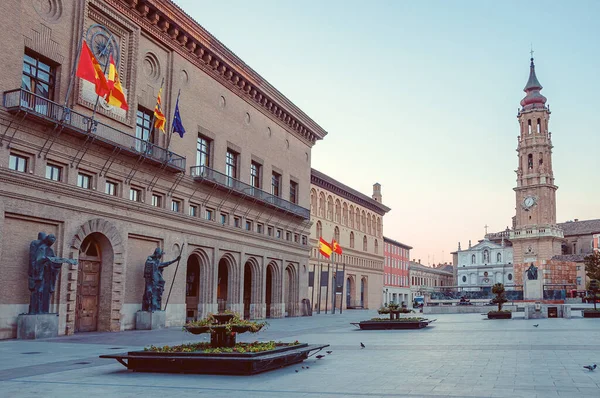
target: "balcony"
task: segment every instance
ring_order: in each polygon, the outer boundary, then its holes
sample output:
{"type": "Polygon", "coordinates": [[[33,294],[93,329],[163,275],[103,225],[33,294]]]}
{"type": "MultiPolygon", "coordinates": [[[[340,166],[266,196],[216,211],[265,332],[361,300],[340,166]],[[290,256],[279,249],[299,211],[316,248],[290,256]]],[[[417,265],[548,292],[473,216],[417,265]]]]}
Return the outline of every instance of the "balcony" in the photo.
{"type": "Polygon", "coordinates": [[[4,92],[3,105],[9,112],[22,114],[26,117],[36,119],[42,122],[59,125],[64,131],[80,137],[92,138],[94,143],[113,149],[118,148],[124,154],[137,157],[142,156],[146,162],[162,166],[167,170],[175,172],[185,172],[185,158],[166,149],[143,140],[95,120],[90,117],[74,111],[64,106],[28,91],[20,89],[4,92]]]}
{"type": "Polygon", "coordinates": [[[293,203],[285,200],[245,183],[205,166],[192,166],[190,169],[191,176],[197,181],[203,183],[210,184],[222,190],[231,191],[235,194],[240,195],[252,201],[256,201],[260,203],[285,212],[289,214],[306,220],[310,220],[310,210],[293,203]]]}

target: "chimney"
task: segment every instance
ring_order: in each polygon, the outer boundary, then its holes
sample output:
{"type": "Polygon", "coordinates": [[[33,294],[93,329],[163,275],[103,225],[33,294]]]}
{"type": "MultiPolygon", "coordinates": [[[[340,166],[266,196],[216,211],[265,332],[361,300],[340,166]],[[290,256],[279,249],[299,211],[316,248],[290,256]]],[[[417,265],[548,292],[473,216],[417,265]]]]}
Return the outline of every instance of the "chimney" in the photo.
{"type": "Polygon", "coordinates": [[[469,240],[469,249],[472,247],[471,242],[471,240],[469,240]]]}
{"type": "Polygon", "coordinates": [[[418,262],[420,265],[421,263],[421,259],[418,259],[417,263],[418,262]]]}
{"type": "Polygon", "coordinates": [[[578,222],[579,220],[578,219],[574,219],[574,222],[578,222]]]}
{"type": "Polygon", "coordinates": [[[382,203],[381,186],[379,183],[375,183],[373,186],[373,193],[372,198],[376,201],[380,203],[382,203]]]}
{"type": "Polygon", "coordinates": [[[458,251],[461,251],[461,244],[462,243],[458,242],[458,251]]]}

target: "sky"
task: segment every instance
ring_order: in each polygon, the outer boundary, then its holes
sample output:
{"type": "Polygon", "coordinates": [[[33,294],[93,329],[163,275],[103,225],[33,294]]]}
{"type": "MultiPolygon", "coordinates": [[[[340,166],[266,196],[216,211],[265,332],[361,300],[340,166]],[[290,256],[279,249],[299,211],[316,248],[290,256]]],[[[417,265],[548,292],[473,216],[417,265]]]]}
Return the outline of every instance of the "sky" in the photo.
{"type": "Polygon", "coordinates": [[[556,2],[491,1],[313,0],[230,0],[226,3],[202,0],[175,0],[178,5],[329,133],[312,148],[312,167],[371,197],[374,182],[382,184],[383,203],[392,209],[384,218],[384,235],[413,247],[410,257],[426,264],[452,261],[451,252],[483,238],[485,224],[490,232],[506,229],[515,213],[518,123],[516,117],[529,72],[530,49],[533,45],[537,76],[552,112],[549,126],[552,133],[554,175],[557,186],[557,222],[600,218],[600,152],[598,123],[600,100],[600,23],[600,1],[556,2]]]}

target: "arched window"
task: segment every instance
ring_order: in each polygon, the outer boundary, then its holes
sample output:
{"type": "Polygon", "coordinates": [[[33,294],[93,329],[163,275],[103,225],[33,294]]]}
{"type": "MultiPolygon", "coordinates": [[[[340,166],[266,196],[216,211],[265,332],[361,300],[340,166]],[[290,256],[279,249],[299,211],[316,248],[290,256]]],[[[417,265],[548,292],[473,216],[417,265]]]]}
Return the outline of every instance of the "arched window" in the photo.
{"type": "Polygon", "coordinates": [[[349,226],[350,228],[354,228],[354,207],[351,205],[349,209],[349,215],[348,213],[349,219],[349,226]]]}
{"type": "Polygon", "coordinates": [[[368,249],[367,238],[365,235],[363,238],[363,251],[367,251],[368,249]]]}
{"type": "Polygon", "coordinates": [[[312,215],[316,215],[317,209],[317,194],[315,190],[313,190],[315,189],[311,190],[311,197],[310,195],[311,202],[311,213],[312,215]]]}
{"type": "Polygon", "coordinates": [[[328,220],[332,220],[333,218],[333,209],[334,205],[333,204],[333,200],[332,196],[328,196],[327,201],[327,218],[328,220]]]}
{"type": "Polygon", "coordinates": [[[472,264],[475,264],[476,260],[476,256],[474,254],[471,256],[471,260],[472,264]]]}
{"type": "Polygon", "coordinates": [[[533,169],[533,156],[532,154],[528,154],[528,167],[529,169],[533,169]]]}
{"type": "Polygon", "coordinates": [[[376,219],[375,215],[372,215],[372,221],[371,219],[372,229],[372,233],[373,235],[377,235],[376,224],[376,219]]]}
{"type": "Polygon", "coordinates": [[[371,232],[371,218],[368,214],[367,216],[367,232],[370,236],[371,232]]]}
{"type": "Polygon", "coordinates": [[[355,210],[355,229],[360,231],[361,227],[360,211],[358,207],[355,210]]]}
{"type": "Polygon", "coordinates": [[[325,216],[325,196],[323,192],[321,192],[319,196],[319,210],[318,215],[322,218],[326,217],[325,216]]]}
{"type": "Polygon", "coordinates": [[[341,221],[341,203],[338,198],[335,203],[335,217],[334,221],[338,223],[342,222],[341,221]]]}
{"type": "Polygon", "coordinates": [[[378,254],[378,242],[379,241],[375,240],[374,245],[374,249],[376,254],[378,254]]]}
{"type": "Polygon", "coordinates": [[[322,236],[322,225],[320,221],[318,221],[316,225],[316,237],[319,238],[322,236]]]}
{"type": "Polygon", "coordinates": [[[350,232],[350,248],[354,248],[355,247],[355,243],[354,234],[353,232],[350,232]]]}
{"type": "Polygon", "coordinates": [[[334,238],[339,244],[340,240],[340,235],[339,228],[336,226],[334,230],[334,238]]]}
{"type": "Polygon", "coordinates": [[[500,263],[501,261],[501,253],[497,253],[497,262],[500,263]]]}
{"type": "Polygon", "coordinates": [[[378,237],[382,237],[382,227],[381,218],[379,217],[377,217],[377,233],[378,237]]]}
{"type": "Polygon", "coordinates": [[[541,132],[541,120],[539,117],[537,120],[537,133],[540,134],[541,132]]]}
{"type": "Polygon", "coordinates": [[[361,220],[361,231],[365,232],[366,230],[366,215],[365,211],[362,211],[361,220]]]}
{"type": "Polygon", "coordinates": [[[348,224],[348,206],[346,202],[344,202],[342,208],[342,225],[347,226],[348,224]]]}
{"type": "Polygon", "coordinates": [[[528,121],[528,134],[531,134],[532,132],[532,124],[530,118],[528,121]]]}

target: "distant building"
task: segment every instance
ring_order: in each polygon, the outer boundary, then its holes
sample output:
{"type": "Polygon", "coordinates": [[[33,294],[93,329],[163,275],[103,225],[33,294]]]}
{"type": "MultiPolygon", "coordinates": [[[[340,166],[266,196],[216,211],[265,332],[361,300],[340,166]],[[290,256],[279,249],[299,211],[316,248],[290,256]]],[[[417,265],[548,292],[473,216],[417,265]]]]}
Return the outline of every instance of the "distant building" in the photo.
{"type": "Polygon", "coordinates": [[[454,271],[446,267],[450,264],[440,264],[438,268],[425,266],[419,262],[410,261],[409,264],[410,288],[411,292],[411,302],[413,301],[415,296],[429,296],[436,288],[450,286],[454,286],[454,271]]]}
{"type": "Polygon", "coordinates": [[[506,285],[514,285],[513,253],[512,246],[508,245],[503,238],[500,244],[495,243],[486,238],[474,246],[471,246],[470,240],[468,249],[462,250],[459,242],[458,250],[454,265],[456,269],[457,277],[457,281],[456,285],[462,288],[462,290],[469,290],[478,291],[482,288],[489,288],[496,283],[502,283],[506,285]]]}
{"type": "Polygon", "coordinates": [[[412,247],[399,242],[384,236],[384,253],[385,257],[384,270],[384,276],[383,299],[384,303],[410,303],[410,292],[409,269],[410,251],[412,247]]]}

